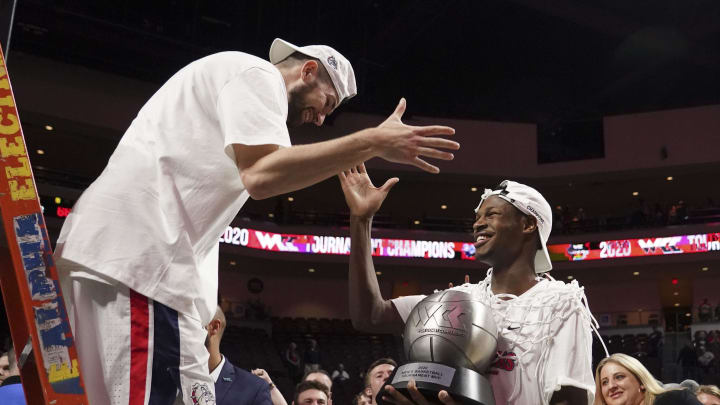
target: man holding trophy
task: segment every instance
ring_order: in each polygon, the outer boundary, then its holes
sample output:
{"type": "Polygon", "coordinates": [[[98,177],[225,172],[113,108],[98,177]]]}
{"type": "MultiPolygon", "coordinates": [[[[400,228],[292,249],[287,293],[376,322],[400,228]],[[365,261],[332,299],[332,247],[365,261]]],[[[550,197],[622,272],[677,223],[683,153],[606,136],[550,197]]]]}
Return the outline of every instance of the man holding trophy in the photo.
{"type": "Polygon", "coordinates": [[[546,246],[552,222],[551,207],[534,188],[507,180],[492,190],[486,189],[477,208],[473,231],[476,260],[491,266],[485,279],[477,284],[465,284],[428,297],[415,295],[386,301],[381,295],[372,259],[370,235],[372,219],[390,190],[400,180],[392,177],[377,189],[371,181],[362,165],[338,175],[350,210],[350,230],[352,242],[349,269],[349,305],[353,326],[362,331],[397,333],[405,328],[405,350],[410,364],[398,368],[378,400],[399,405],[438,403],[449,404],[518,405],[541,404],[592,404],[595,390],[591,362],[591,330],[597,326],[587,306],[582,286],[575,281],[567,284],[544,274],[552,268],[546,246]]]}

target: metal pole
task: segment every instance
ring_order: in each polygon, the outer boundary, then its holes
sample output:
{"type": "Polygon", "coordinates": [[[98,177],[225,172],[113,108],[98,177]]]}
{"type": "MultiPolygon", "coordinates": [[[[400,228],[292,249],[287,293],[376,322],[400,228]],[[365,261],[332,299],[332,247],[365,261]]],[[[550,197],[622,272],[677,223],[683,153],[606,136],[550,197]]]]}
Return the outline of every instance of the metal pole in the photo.
{"type": "MultiPolygon", "coordinates": [[[[5,62],[7,63],[9,51],[11,35],[14,22],[14,18],[17,2],[17,0],[11,0],[9,19],[7,27],[7,35],[4,42],[1,40],[5,37],[4,33],[0,33],[0,45],[2,45],[5,57],[5,62]]],[[[0,29],[4,29],[0,25],[0,29]]]]}

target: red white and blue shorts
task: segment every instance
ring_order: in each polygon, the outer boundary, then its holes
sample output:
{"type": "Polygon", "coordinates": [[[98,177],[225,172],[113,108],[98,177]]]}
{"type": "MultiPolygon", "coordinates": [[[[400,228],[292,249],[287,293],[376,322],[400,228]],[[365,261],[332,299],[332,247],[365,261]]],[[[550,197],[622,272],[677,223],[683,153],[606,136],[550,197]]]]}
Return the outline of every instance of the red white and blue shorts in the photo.
{"type": "Polygon", "coordinates": [[[80,366],[90,405],[170,405],[174,404],[215,405],[214,382],[207,371],[209,354],[204,344],[207,334],[200,320],[178,312],[138,293],[119,283],[111,283],[84,277],[65,277],[62,281],[66,304],[76,343],[80,366]]]}

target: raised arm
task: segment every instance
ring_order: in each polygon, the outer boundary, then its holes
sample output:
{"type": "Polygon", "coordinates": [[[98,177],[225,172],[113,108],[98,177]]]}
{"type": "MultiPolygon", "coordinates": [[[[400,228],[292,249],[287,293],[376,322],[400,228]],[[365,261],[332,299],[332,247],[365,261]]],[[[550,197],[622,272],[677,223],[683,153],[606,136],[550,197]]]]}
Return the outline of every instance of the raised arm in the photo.
{"type": "Polygon", "coordinates": [[[304,188],[324,180],[350,167],[354,167],[374,157],[379,157],[392,162],[413,165],[432,173],[438,173],[439,169],[422,159],[426,157],[450,161],[454,157],[452,153],[439,150],[443,149],[456,150],[460,148],[458,143],[437,136],[454,135],[454,129],[444,126],[408,126],[401,121],[407,103],[402,98],[395,111],[380,126],[359,131],[343,137],[318,143],[281,148],[275,145],[263,145],[253,146],[233,144],[237,162],[245,186],[253,199],[262,199],[304,188]]]}
{"type": "Polygon", "coordinates": [[[351,213],[350,222],[351,246],[349,269],[349,306],[352,323],[355,328],[361,331],[399,333],[402,329],[404,324],[392,302],[384,299],[381,294],[371,254],[371,231],[372,217],[380,207],[390,189],[398,182],[399,178],[392,178],[386,181],[384,185],[379,188],[374,187],[366,172],[365,167],[361,164],[355,168],[342,172],[339,176],[342,188],[351,213]]]}

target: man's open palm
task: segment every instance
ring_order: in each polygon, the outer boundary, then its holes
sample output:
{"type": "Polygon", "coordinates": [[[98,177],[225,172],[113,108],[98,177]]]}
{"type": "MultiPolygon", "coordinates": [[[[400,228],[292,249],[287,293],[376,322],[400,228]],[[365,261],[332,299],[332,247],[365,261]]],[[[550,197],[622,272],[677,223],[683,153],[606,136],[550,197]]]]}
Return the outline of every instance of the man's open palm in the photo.
{"type": "Polygon", "coordinates": [[[364,164],[338,174],[344,195],[350,211],[351,215],[361,217],[372,217],[379,209],[391,188],[400,180],[396,177],[389,179],[379,188],[375,187],[367,174],[364,164]]]}

